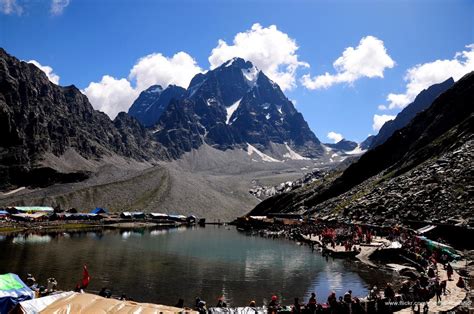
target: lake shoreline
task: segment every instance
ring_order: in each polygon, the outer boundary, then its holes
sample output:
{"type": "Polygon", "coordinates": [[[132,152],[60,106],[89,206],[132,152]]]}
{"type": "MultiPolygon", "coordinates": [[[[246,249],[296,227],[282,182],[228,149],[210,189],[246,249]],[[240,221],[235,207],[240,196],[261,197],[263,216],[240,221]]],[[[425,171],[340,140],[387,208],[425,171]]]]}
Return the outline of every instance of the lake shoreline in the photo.
{"type": "MultiPolygon", "coordinates": [[[[159,225],[145,220],[126,222],[115,220],[112,224],[109,220],[107,223],[94,221],[59,221],[37,222],[16,222],[5,225],[0,228],[0,234],[12,234],[31,233],[39,232],[44,233],[60,231],[70,232],[79,231],[84,231],[104,228],[129,230],[140,229],[152,229],[156,227],[160,227],[159,225]]],[[[270,238],[278,238],[281,236],[298,244],[304,244],[310,247],[319,247],[318,252],[329,255],[331,251],[324,251],[324,245],[318,240],[309,236],[304,236],[297,238],[286,237],[281,233],[276,232],[269,229],[260,229],[260,232],[267,232],[264,236],[262,233],[252,234],[270,238]]],[[[367,259],[366,261],[362,260],[356,262],[361,264],[357,268],[370,269],[378,268],[378,270],[394,277],[396,283],[393,287],[399,287],[401,283],[407,277],[402,276],[398,271],[395,271],[387,265],[389,263],[382,263],[374,264],[367,259]]],[[[336,259],[346,259],[355,260],[354,256],[343,254],[339,256],[330,256],[336,259]]],[[[370,302],[362,296],[358,299],[362,302],[370,302]]],[[[337,254],[337,248],[331,252],[337,254]]],[[[163,228],[168,228],[171,226],[160,226],[163,228]]]]}

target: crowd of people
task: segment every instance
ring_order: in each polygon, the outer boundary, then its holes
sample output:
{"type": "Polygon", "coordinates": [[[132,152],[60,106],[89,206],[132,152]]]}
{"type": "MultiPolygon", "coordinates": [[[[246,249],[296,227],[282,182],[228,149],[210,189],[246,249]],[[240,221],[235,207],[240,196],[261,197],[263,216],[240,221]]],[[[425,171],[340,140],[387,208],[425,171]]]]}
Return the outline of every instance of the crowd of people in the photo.
{"type": "MultiPolygon", "coordinates": [[[[410,280],[406,280],[394,286],[389,282],[381,289],[375,286],[371,289],[366,297],[353,296],[351,289],[338,297],[335,291],[330,292],[328,296],[318,299],[314,292],[304,303],[297,296],[291,306],[281,306],[277,296],[273,295],[267,305],[263,304],[269,313],[287,312],[298,313],[349,313],[384,312],[384,309],[391,311],[397,308],[397,303],[412,304],[413,309],[418,306],[418,311],[428,311],[428,301],[435,296],[438,303],[443,301],[450,293],[447,282],[453,280],[454,271],[451,263],[455,257],[454,253],[439,245],[434,245],[411,231],[394,228],[382,231],[368,227],[338,224],[329,226],[322,224],[282,225],[273,224],[264,232],[260,231],[260,235],[283,236],[292,239],[301,240],[303,235],[309,235],[317,237],[322,244],[327,246],[343,245],[348,250],[352,250],[352,246],[358,244],[371,243],[378,232],[383,233],[384,238],[401,243],[401,248],[405,254],[417,267],[418,273],[410,280]],[[373,307],[371,311],[367,309],[373,307]]],[[[27,283],[40,297],[56,292],[58,282],[53,278],[48,278],[46,286],[40,286],[32,275],[28,274],[27,283]]],[[[84,266],[82,279],[76,287],[75,291],[81,291],[88,286],[90,278],[86,266],[84,266]]],[[[209,311],[206,301],[196,297],[194,307],[197,312],[204,313],[209,311]]],[[[223,297],[220,297],[211,309],[225,309],[228,305],[223,297]]],[[[466,284],[461,276],[456,276],[456,286],[462,289],[467,289],[466,284]]],[[[112,291],[104,287],[98,294],[109,299],[112,291]]],[[[259,305],[254,301],[250,301],[248,307],[257,309],[259,305]]],[[[179,299],[176,307],[185,308],[183,299],[179,299]]],[[[122,295],[121,300],[130,300],[126,296],[122,295]]]]}
{"type": "MultiPolygon", "coordinates": [[[[334,223],[330,224],[310,224],[292,225],[274,224],[268,228],[274,233],[283,230],[283,235],[289,239],[302,240],[301,235],[310,235],[317,238],[324,246],[344,246],[346,251],[353,250],[356,244],[370,244],[379,231],[387,240],[400,242],[403,253],[416,265],[419,272],[415,277],[398,284],[399,288],[395,289],[389,282],[382,292],[375,287],[370,291],[367,300],[378,300],[382,299],[395,303],[412,304],[413,308],[422,306],[426,310],[429,299],[436,297],[438,305],[451,293],[447,288],[447,281],[451,281],[454,273],[451,263],[456,257],[455,253],[448,249],[443,243],[431,241],[423,237],[418,236],[414,231],[402,228],[395,227],[382,230],[365,226],[349,225],[341,223],[334,223]],[[446,276],[442,276],[441,272],[445,272],[446,276]],[[438,267],[439,263],[443,267],[438,267]]],[[[353,297],[351,302],[347,302],[346,296],[337,298],[331,294],[326,303],[316,308],[330,307],[332,313],[345,313],[350,304],[351,313],[357,312],[361,300],[353,297]]],[[[466,284],[460,275],[456,282],[456,286],[462,289],[466,289],[466,284]]],[[[301,308],[308,310],[309,306],[301,307],[295,303],[294,307],[297,313],[301,308]]]]}

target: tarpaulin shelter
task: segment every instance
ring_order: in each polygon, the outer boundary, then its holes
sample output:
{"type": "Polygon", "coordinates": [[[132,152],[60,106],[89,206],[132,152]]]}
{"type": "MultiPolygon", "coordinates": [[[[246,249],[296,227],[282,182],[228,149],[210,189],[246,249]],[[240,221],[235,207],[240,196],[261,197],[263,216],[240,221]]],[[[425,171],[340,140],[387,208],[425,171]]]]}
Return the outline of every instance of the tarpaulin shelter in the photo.
{"type": "Polygon", "coordinates": [[[120,218],[128,218],[141,219],[145,218],[145,213],[143,212],[122,212],[120,216],[122,217],[120,218]]]}
{"type": "MultiPolygon", "coordinates": [[[[79,314],[84,313],[110,313],[127,314],[132,313],[149,314],[168,313],[176,313],[183,312],[183,309],[169,306],[145,303],[140,303],[129,301],[123,301],[110,298],[105,298],[97,295],[85,293],[74,293],[52,303],[41,311],[42,314],[48,314],[75,313],[79,314]]],[[[191,311],[185,311],[191,313],[198,313],[191,311]]]]}
{"type": "Polygon", "coordinates": [[[48,213],[42,212],[36,212],[34,213],[28,213],[12,214],[11,217],[13,220],[22,221],[36,221],[47,220],[48,218],[48,213]]]}
{"type": "Polygon", "coordinates": [[[25,300],[29,300],[34,298],[34,293],[16,274],[9,273],[0,275],[0,313],[7,313],[18,303],[25,300]]]}
{"type": "Polygon", "coordinates": [[[55,210],[51,207],[45,206],[17,206],[13,207],[19,212],[26,213],[33,213],[42,212],[53,213],[54,211],[55,210]]]}
{"type": "Polygon", "coordinates": [[[58,300],[73,294],[75,293],[71,291],[67,291],[69,292],[64,292],[50,295],[43,297],[25,301],[20,302],[16,306],[9,314],[22,314],[39,313],[46,308],[51,304],[58,300]]]}
{"type": "Polygon", "coordinates": [[[429,239],[424,236],[415,236],[420,240],[425,242],[426,246],[431,250],[437,249],[445,253],[454,259],[459,259],[460,257],[454,248],[448,245],[435,241],[429,239]]]}
{"type": "Polygon", "coordinates": [[[107,209],[97,207],[94,209],[89,213],[96,214],[108,214],[108,213],[107,209]]]}

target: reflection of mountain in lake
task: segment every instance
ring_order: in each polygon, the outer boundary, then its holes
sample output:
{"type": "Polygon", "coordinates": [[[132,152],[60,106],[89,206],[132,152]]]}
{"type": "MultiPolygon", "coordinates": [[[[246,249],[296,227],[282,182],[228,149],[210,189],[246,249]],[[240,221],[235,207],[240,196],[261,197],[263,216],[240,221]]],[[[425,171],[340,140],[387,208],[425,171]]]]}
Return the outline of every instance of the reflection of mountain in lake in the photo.
{"type": "Polygon", "coordinates": [[[246,305],[251,298],[260,303],[274,294],[279,295],[282,301],[289,304],[295,296],[304,297],[314,290],[319,294],[326,294],[331,288],[352,289],[356,295],[365,295],[368,284],[376,274],[363,281],[358,274],[359,270],[353,265],[347,265],[339,260],[326,262],[318,252],[312,253],[309,247],[297,245],[293,242],[252,237],[225,228],[208,227],[195,229],[145,230],[138,232],[131,230],[106,230],[102,232],[74,233],[68,238],[60,234],[51,237],[49,243],[39,242],[14,243],[10,237],[0,243],[1,258],[0,271],[10,270],[24,277],[28,271],[43,283],[51,275],[57,279],[61,289],[72,289],[81,275],[81,265],[87,264],[93,279],[89,288],[95,291],[107,285],[115,294],[125,293],[137,300],[167,304],[174,304],[178,298],[184,298],[187,305],[191,304],[196,296],[202,297],[212,305],[223,294],[231,305],[246,305]]]}

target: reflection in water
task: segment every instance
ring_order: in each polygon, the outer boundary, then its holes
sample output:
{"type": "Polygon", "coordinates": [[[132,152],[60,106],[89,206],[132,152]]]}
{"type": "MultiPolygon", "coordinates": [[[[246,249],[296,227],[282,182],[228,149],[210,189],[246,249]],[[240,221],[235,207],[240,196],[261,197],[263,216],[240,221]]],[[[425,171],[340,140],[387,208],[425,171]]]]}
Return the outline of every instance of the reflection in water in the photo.
{"type": "Polygon", "coordinates": [[[17,244],[24,244],[28,243],[32,244],[37,243],[47,243],[51,241],[51,236],[47,235],[38,235],[34,234],[24,235],[23,234],[17,236],[13,238],[12,243],[17,244]]]}
{"type": "Polygon", "coordinates": [[[272,240],[248,236],[225,228],[209,227],[204,228],[159,230],[98,230],[94,232],[58,233],[51,235],[35,235],[35,239],[49,237],[48,243],[43,241],[19,241],[12,237],[0,242],[0,273],[11,272],[24,276],[29,272],[43,283],[49,277],[56,277],[61,289],[72,289],[81,277],[82,264],[87,264],[92,278],[89,290],[97,291],[106,285],[116,296],[124,293],[136,300],[173,305],[182,297],[187,305],[191,305],[195,297],[199,296],[213,306],[222,295],[230,305],[246,305],[251,300],[256,300],[259,304],[273,294],[279,295],[283,303],[291,304],[294,297],[307,298],[312,291],[325,298],[331,288],[342,294],[346,289],[352,289],[355,295],[365,295],[372,276],[380,276],[373,273],[360,276],[356,264],[331,259],[327,262],[317,253],[311,253],[311,249],[285,240],[272,240]]]}

